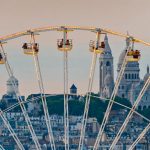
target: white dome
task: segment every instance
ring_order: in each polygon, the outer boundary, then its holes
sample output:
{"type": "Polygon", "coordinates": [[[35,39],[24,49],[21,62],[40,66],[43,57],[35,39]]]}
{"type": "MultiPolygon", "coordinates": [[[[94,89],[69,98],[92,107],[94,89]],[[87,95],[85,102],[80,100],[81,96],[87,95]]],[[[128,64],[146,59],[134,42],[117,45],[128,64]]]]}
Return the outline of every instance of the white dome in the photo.
{"type": "Polygon", "coordinates": [[[126,50],[123,50],[120,55],[119,58],[118,64],[121,65],[123,62],[124,58],[126,54],[126,50]]]}
{"type": "Polygon", "coordinates": [[[18,84],[19,86],[18,81],[14,76],[11,76],[7,81],[7,95],[10,95],[15,96],[16,94],[17,92],[18,94],[18,84]],[[15,88],[14,86],[15,84],[15,88]]]}
{"type": "Polygon", "coordinates": [[[18,82],[18,80],[13,76],[12,76],[6,81],[9,82],[18,82]]]}
{"type": "Polygon", "coordinates": [[[147,66],[147,72],[144,77],[144,81],[145,83],[150,76],[149,70],[149,66],[147,66]]]}

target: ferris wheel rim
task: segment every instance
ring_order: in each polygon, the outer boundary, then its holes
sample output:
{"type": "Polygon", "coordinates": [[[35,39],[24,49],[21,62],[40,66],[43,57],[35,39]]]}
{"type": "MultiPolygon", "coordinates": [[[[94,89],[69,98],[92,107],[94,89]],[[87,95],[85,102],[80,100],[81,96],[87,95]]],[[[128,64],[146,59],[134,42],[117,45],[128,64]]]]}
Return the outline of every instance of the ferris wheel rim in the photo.
{"type": "Polygon", "coordinates": [[[75,30],[91,31],[94,32],[102,32],[108,34],[114,35],[124,38],[130,38],[135,42],[140,43],[145,45],[150,46],[150,42],[147,42],[138,38],[135,37],[128,34],[123,33],[114,31],[110,29],[106,28],[97,27],[83,26],[70,26],[62,25],[60,26],[51,26],[35,28],[26,30],[19,32],[18,32],[4,36],[0,37],[0,42],[8,42],[6,41],[21,37],[26,35],[30,35],[31,33],[32,32],[36,34],[37,33],[45,32],[50,31],[56,31],[65,30],[65,29],[74,31],[75,30]]]}

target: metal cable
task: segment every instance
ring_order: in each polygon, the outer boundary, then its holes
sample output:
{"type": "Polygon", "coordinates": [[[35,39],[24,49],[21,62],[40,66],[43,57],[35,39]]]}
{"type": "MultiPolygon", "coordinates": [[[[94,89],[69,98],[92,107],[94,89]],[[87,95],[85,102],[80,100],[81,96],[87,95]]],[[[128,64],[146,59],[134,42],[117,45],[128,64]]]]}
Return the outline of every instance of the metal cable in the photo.
{"type": "MultiPolygon", "coordinates": [[[[22,112],[24,116],[28,127],[31,134],[33,140],[35,144],[37,150],[41,150],[41,148],[38,140],[32,125],[29,117],[27,113],[27,111],[25,105],[22,103],[21,103],[23,100],[21,96],[20,95],[19,90],[18,92],[16,88],[17,86],[14,80],[12,80],[11,83],[14,89],[16,96],[17,99],[21,108],[22,112]]],[[[5,65],[7,72],[10,78],[11,77],[13,76],[13,73],[9,64],[8,59],[6,59],[5,65]]],[[[1,47],[3,55],[5,55],[5,53],[2,45],[1,43],[1,47]]]]}
{"type": "Polygon", "coordinates": [[[148,131],[150,128],[150,122],[144,129],[138,137],[129,148],[128,150],[133,150],[135,147],[140,141],[148,131]]]}
{"type": "Polygon", "coordinates": [[[94,77],[95,68],[96,66],[97,55],[94,51],[93,56],[91,66],[89,78],[88,88],[86,98],[84,112],[82,122],[82,124],[80,138],[78,150],[79,150],[83,149],[84,139],[86,126],[88,117],[89,108],[91,96],[92,88],[94,77]]]}
{"type": "MultiPolygon", "coordinates": [[[[0,109],[0,116],[2,119],[6,127],[7,127],[13,138],[17,144],[20,150],[25,150],[19,139],[17,135],[14,131],[9,122],[3,113],[2,109],[1,111],[0,109]]],[[[4,149],[1,147],[1,146],[0,144],[0,148],[4,149]]]]}
{"type": "MultiPolygon", "coordinates": [[[[55,147],[55,144],[52,130],[50,118],[47,105],[45,94],[44,86],[42,77],[39,61],[38,56],[39,55],[35,54],[33,47],[32,47],[34,62],[36,72],[38,84],[40,90],[41,96],[43,107],[45,118],[46,123],[48,130],[48,134],[51,146],[51,149],[53,150],[57,149],[55,147]]],[[[31,34],[31,38],[32,42],[31,43],[35,44],[34,34],[31,34]]]]}
{"type": "Polygon", "coordinates": [[[137,107],[139,103],[141,100],[141,99],[149,86],[150,82],[150,77],[149,77],[143,87],[139,94],[139,95],[136,100],[133,106],[130,111],[121,127],[116,136],[114,140],[109,149],[109,150],[113,150],[115,146],[120,138],[128,123],[132,116],[134,112],[133,112],[137,107]]]}
{"type": "Polygon", "coordinates": [[[115,84],[114,89],[112,93],[111,98],[109,98],[113,101],[109,101],[104,117],[98,133],[95,144],[94,145],[93,150],[97,150],[102,137],[105,126],[109,117],[109,115],[111,111],[111,109],[113,105],[115,98],[116,95],[118,90],[119,85],[121,81],[122,77],[124,73],[125,68],[127,63],[127,58],[126,60],[127,54],[127,52],[131,49],[130,44],[131,44],[131,40],[129,37],[127,45],[127,51],[124,58],[120,71],[115,84]]]}

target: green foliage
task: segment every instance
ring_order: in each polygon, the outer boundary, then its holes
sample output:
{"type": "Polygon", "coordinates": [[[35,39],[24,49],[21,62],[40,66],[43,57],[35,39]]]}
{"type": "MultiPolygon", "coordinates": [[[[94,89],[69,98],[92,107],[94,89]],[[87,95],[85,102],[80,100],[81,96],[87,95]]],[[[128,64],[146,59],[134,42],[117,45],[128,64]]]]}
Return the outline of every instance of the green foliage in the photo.
{"type": "Polygon", "coordinates": [[[69,113],[70,115],[74,115],[78,116],[83,115],[84,107],[85,103],[84,105],[84,102],[80,102],[77,100],[72,100],[71,102],[70,100],[68,106],[69,104],[69,113]]]}
{"type": "MultiPolygon", "coordinates": [[[[129,100],[125,99],[126,98],[115,97],[115,102],[116,102],[129,107],[131,108],[132,106],[129,100]]],[[[115,110],[124,109],[124,107],[117,104],[114,104],[112,110],[115,110]]]]}
{"type": "MultiPolygon", "coordinates": [[[[108,100],[106,101],[103,100],[103,101],[96,97],[92,97],[95,96],[99,96],[95,94],[92,94],[91,99],[89,110],[89,117],[96,117],[99,122],[103,121],[102,120],[108,104],[108,100]]],[[[48,97],[47,99],[47,103],[49,111],[50,114],[54,114],[63,115],[64,111],[64,104],[63,95],[58,95],[60,96],[48,97]]],[[[84,108],[85,104],[85,100],[83,101],[79,101],[76,99],[69,101],[69,115],[74,115],[79,116],[83,115],[84,108]]],[[[122,104],[127,105],[125,106],[131,107],[131,103],[128,100],[117,97],[116,97],[115,101],[122,104]]],[[[119,104],[114,104],[112,109],[115,110],[124,109],[124,107],[117,105],[119,104]]],[[[86,97],[83,98],[86,99],[86,97]]]]}
{"type": "Polygon", "coordinates": [[[139,114],[140,112],[141,114],[149,119],[150,119],[150,108],[142,110],[138,110],[139,114]]]}

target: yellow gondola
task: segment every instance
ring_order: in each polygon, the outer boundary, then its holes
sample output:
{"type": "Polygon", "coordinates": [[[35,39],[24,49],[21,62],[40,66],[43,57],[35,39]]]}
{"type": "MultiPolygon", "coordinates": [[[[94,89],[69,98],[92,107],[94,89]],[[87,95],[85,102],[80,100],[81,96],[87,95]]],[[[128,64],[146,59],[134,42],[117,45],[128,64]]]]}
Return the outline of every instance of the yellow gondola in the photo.
{"type": "Polygon", "coordinates": [[[105,43],[103,42],[100,43],[102,44],[97,47],[95,46],[95,42],[94,41],[90,41],[89,48],[90,51],[92,52],[96,52],[98,54],[102,54],[104,51],[105,47],[105,43]]]}
{"type": "Polygon", "coordinates": [[[129,52],[128,50],[127,57],[127,61],[130,62],[135,62],[139,61],[141,55],[139,50],[130,50],[129,52]]]}
{"type": "Polygon", "coordinates": [[[71,39],[67,39],[64,45],[63,39],[59,39],[57,42],[57,44],[58,50],[63,51],[70,51],[72,48],[72,40],[71,39]]]}
{"type": "Polygon", "coordinates": [[[6,57],[5,59],[1,53],[0,54],[0,64],[5,64],[6,61],[6,57]]]}
{"type": "Polygon", "coordinates": [[[22,47],[24,51],[24,54],[31,55],[36,55],[39,51],[39,44],[37,43],[24,43],[22,47]]]}

